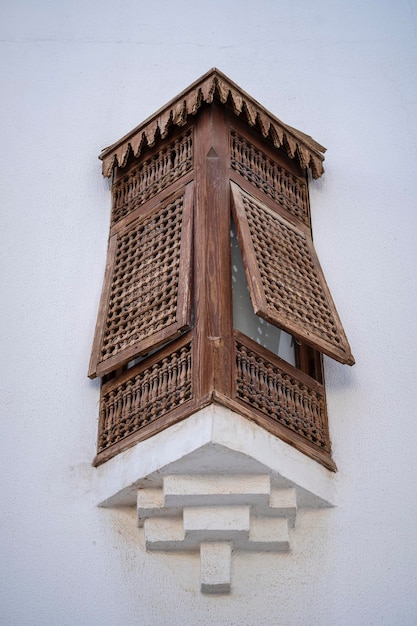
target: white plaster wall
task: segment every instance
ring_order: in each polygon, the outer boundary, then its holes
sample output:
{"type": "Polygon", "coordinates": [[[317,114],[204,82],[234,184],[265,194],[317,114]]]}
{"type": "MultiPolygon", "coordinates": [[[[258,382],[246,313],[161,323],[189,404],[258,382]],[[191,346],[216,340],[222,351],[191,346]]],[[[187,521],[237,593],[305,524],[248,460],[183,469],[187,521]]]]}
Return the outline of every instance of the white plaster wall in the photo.
{"type": "Polygon", "coordinates": [[[416,320],[417,89],[417,5],[415,0],[279,0],[141,1],[77,0],[4,0],[0,6],[1,127],[1,324],[2,330],[0,623],[5,626],[222,625],[409,625],[417,623],[417,545],[415,531],[417,513],[416,414],[416,320]],[[99,150],[120,137],[212,66],[218,67],[284,121],[307,132],[328,147],[325,176],[311,186],[315,243],[358,364],[352,370],[326,360],[326,372],[339,508],[300,515],[292,555],[235,555],[233,562],[233,595],[207,598],[198,591],[198,557],[147,554],[131,514],[96,508],[96,472],[90,464],[95,452],[98,384],[85,378],[105,261],[110,196],[97,159],[99,150]]]}

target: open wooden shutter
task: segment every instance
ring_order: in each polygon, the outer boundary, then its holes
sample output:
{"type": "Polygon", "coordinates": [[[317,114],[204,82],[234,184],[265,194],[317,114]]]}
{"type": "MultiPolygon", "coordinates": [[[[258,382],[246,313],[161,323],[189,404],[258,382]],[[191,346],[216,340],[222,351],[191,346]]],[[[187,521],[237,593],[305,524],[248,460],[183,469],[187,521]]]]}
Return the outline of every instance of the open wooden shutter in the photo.
{"type": "Polygon", "coordinates": [[[282,328],[307,344],[339,361],[350,365],[354,364],[353,356],[328,288],[315,251],[310,234],[303,228],[297,226],[239,187],[231,181],[233,204],[233,211],[252,301],[255,313],[269,322],[282,328]]]}
{"type": "Polygon", "coordinates": [[[191,325],[191,291],[192,215],[193,193],[191,182],[186,187],[170,198],[153,206],[142,215],[114,234],[110,239],[104,284],[89,371],[89,377],[101,376],[118,368],[137,357],[176,337],[191,325]]]}

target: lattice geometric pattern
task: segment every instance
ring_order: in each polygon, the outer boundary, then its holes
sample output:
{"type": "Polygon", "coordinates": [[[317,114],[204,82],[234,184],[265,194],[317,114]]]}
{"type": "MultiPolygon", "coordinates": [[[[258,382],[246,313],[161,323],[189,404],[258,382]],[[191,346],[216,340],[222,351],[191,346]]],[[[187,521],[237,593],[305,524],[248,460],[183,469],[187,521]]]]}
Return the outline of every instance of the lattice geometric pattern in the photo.
{"type": "Polygon", "coordinates": [[[193,165],[193,154],[192,131],[191,129],[156,154],[128,172],[123,178],[113,184],[113,198],[112,225],[133,211],[144,202],[151,198],[192,169],[193,165]]]}
{"type": "Polygon", "coordinates": [[[192,398],[191,371],[191,343],[188,343],[145,369],[138,367],[132,369],[132,373],[130,378],[123,377],[123,382],[108,382],[101,393],[99,432],[98,441],[98,453],[126,437],[146,426],[192,398]]]}
{"type": "Polygon", "coordinates": [[[275,420],[303,437],[326,452],[330,452],[330,443],[327,430],[326,402],[324,394],[301,382],[296,378],[247,347],[240,342],[236,341],[236,396],[245,403],[271,417],[275,420]]]}
{"type": "Polygon", "coordinates": [[[240,228],[242,253],[248,269],[248,281],[252,286],[252,294],[256,292],[261,300],[253,304],[260,315],[341,362],[353,363],[354,359],[323,276],[310,236],[302,229],[296,227],[249,194],[240,189],[237,185],[232,185],[235,202],[237,223],[240,228]]]}
{"type": "Polygon", "coordinates": [[[265,193],[293,216],[301,220],[309,226],[309,218],[307,185],[298,179],[289,172],[270,159],[262,152],[234,131],[231,131],[230,139],[231,151],[231,166],[243,177],[265,193]]]}
{"type": "Polygon", "coordinates": [[[184,197],[180,196],[162,207],[143,221],[136,223],[118,238],[111,285],[106,326],[101,349],[102,360],[115,355],[175,322],[178,296],[182,221],[184,197]]]}

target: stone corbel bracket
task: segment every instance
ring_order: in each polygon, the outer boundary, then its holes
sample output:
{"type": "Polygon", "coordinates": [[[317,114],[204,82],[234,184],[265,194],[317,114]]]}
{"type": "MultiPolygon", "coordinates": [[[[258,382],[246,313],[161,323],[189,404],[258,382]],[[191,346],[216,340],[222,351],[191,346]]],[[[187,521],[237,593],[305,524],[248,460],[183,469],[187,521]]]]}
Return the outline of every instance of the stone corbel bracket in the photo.
{"type": "Polygon", "coordinates": [[[200,591],[207,593],[229,593],[231,588],[231,566],[232,550],[286,552],[290,550],[289,528],[294,527],[297,509],[295,488],[274,488],[268,475],[236,475],[232,476],[216,475],[168,475],[163,478],[163,487],[139,489],[137,495],[138,524],[144,531],[146,549],[150,551],[200,551],[200,591]]]}
{"type": "Polygon", "coordinates": [[[243,551],[285,553],[289,551],[297,511],[303,509],[322,509],[336,505],[335,477],[333,473],[254,423],[224,407],[213,404],[114,457],[97,468],[97,505],[116,509],[137,507],[138,525],[142,527],[147,551],[200,552],[201,590],[206,593],[228,593],[231,589],[232,551],[243,551]]]}

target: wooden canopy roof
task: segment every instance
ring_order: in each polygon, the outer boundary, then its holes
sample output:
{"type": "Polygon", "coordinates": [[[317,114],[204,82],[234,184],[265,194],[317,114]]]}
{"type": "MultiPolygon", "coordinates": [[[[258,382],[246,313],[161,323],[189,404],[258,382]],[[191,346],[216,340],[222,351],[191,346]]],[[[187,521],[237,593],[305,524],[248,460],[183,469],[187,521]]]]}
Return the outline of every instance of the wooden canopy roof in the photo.
{"type": "Polygon", "coordinates": [[[230,107],[236,116],[242,116],[250,126],[257,127],[263,136],[270,139],[275,147],[283,149],[290,158],[296,158],[303,169],[310,168],[313,178],[319,178],[324,172],[323,165],[325,148],[318,143],[311,137],[296,129],[283,123],[216,68],[213,68],[151,116],[112,145],[104,149],[99,157],[103,162],[103,176],[110,176],[114,167],[125,167],[129,156],[138,157],[146,146],[152,147],[159,137],[165,138],[171,126],[183,126],[187,121],[188,116],[195,115],[204,103],[209,104],[216,100],[230,107]]]}

